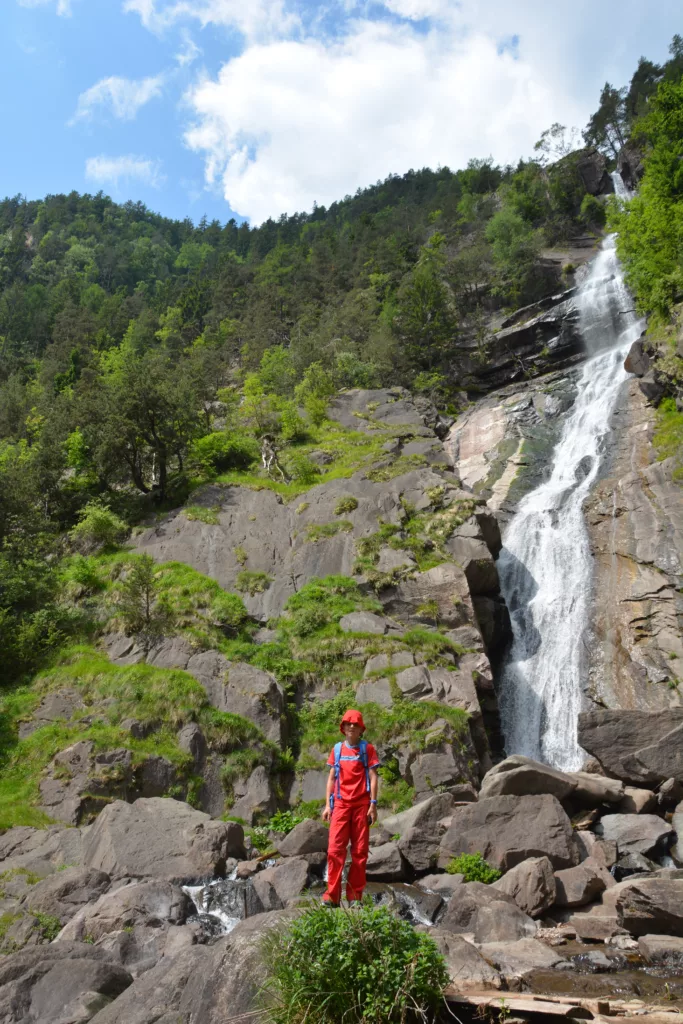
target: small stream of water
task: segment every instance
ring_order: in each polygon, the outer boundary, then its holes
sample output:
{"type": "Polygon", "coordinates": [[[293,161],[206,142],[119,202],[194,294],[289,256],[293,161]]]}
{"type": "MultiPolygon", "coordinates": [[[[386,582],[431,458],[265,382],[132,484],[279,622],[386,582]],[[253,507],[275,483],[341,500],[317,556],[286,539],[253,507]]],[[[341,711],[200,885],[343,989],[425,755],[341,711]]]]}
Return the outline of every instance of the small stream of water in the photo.
{"type": "MultiPolygon", "coordinates": [[[[609,422],[620,390],[628,375],[622,366],[630,345],[641,334],[642,324],[631,311],[633,306],[615,251],[615,235],[607,237],[575,299],[581,333],[588,355],[577,384],[577,397],[552,455],[547,479],[523,498],[509,526],[498,564],[501,586],[512,617],[513,641],[500,677],[500,712],[507,754],[520,753],[564,770],[579,770],[585,756],[577,741],[577,726],[587,665],[585,646],[591,603],[593,563],[582,507],[598,474],[609,422]]],[[[619,175],[614,175],[616,193],[625,198],[629,195],[619,175]]]]}

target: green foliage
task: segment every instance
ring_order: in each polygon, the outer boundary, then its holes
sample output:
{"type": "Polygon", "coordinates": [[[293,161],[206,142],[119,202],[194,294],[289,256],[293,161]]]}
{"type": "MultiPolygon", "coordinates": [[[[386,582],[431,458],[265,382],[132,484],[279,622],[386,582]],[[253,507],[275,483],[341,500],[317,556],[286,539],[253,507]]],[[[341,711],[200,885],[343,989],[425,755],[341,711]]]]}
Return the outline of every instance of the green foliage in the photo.
{"type": "Polygon", "coordinates": [[[99,499],[94,499],[87,503],[78,514],[78,523],[71,531],[71,536],[74,541],[91,548],[98,546],[111,547],[123,540],[129,530],[127,524],[99,499]]]}
{"type": "Polygon", "coordinates": [[[270,932],[264,943],[264,955],[269,973],[268,995],[273,1004],[269,1011],[276,1024],[298,1024],[305,1020],[313,1024],[389,1024],[427,1017],[436,1010],[449,977],[447,967],[432,938],[414,930],[409,923],[393,915],[386,909],[364,904],[353,911],[329,911],[319,905],[310,907],[285,929],[270,932]]]}
{"type": "Polygon", "coordinates": [[[339,520],[336,522],[321,524],[309,524],[306,530],[306,537],[307,541],[315,543],[321,540],[332,537],[341,532],[351,532],[353,529],[353,524],[347,520],[339,520]]]}
{"type": "Polygon", "coordinates": [[[200,521],[208,525],[218,525],[219,521],[218,515],[220,510],[220,506],[210,507],[198,505],[190,505],[183,508],[182,513],[189,521],[200,521]]]}
{"type": "Polygon", "coordinates": [[[62,928],[61,920],[55,916],[36,911],[31,911],[31,914],[35,921],[36,925],[36,929],[39,933],[41,938],[46,942],[52,942],[56,939],[62,928]]]}
{"type": "Polygon", "coordinates": [[[168,603],[161,597],[156,564],[151,556],[144,554],[135,557],[127,564],[124,576],[116,586],[115,597],[118,612],[126,632],[143,635],[149,638],[160,636],[168,625],[171,617],[168,603]]]}
{"type": "Polygon", "coordinates": [[[581,218],[588,228],[599,229],[605,227],[607,216],[605,205],[599,201],[596,197],[587,193],[581,202],[580,213],[581,218]]]}
{"type": "Polygon", "coordinates": [[[487,863],[479,852],[472,854],[463,854],[451,859],[446,867],[446,871],[450,874],[463,874],[465,883],[475,881],[490,884],[498,880],[501,876],[501,872],[487,863]]]}
{"type": "Polygon", "coordinates": [[[248,469],[259,457],[260,452],[258,444],[254,438],[248,435],[236,433],[231,434],[222,431],[209,434],[194,440],[191,446],[191,455],[198,465],[207,473],[222,472],[231,469],[248,469]]]}
{"type": "Polygon", "coordinates": [[[657,411],[656,424],[653,441],[659,460],[673,458],[676,463],[673,476],[677,481],[683,481],[683,413],[677,411],[675,400],[671,398],[666,398],[660,404],[657,411]]]}
{"type": "Polygon", "coordinates": [[[305,819],[294,811],[288,810],[286,811],[277,811],[270,819],[267,826],[273,831],[288,834],[299,824],[305,819]]]}
{"type": "Polygon", "coordinates": [[[273,577],[262,571],[257,571],[243,570],[237,574],[235,585],[237,590],[241,593],[248,593],[252,598],[255,594],[265,592],[272,581],[273,577]]]}
{"type": "Polygon", "coordinates": [[[320,472],[319,467],[303,452],[294,451],[288,457],[286,463],[286,467],[289,474],[297,483],[307,487],[311,486],[316,483],[320,472]]]}
{"type": "Polygon", "coordinates": [[[358,506],[358,501],[354,496],[348,495],[339,499],[334,510],[334,514],[338,516],[353,512],[358,506]]]}

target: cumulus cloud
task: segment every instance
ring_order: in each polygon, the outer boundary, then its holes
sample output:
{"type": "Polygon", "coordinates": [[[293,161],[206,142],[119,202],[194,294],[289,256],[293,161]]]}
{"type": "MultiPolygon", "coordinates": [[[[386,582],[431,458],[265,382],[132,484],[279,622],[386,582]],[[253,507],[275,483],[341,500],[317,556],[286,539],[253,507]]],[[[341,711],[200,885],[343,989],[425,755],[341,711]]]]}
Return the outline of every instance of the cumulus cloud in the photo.
{"type": "Polygon", "coordinates": [[[139,80],[134,80],[113,76],[101,80],[79,96],[77,108],[71,123],[92,117],[98,108],[109,109],[116,118],[123,120],[133,120],[140,108],[153,99],[162,95],[165,75],[158,75],[139,80]]]}
{"type": "Polygon", "coordinates": [[[124,0],[124,11],[138,14],[144,26],[150,30],[159,33],[184,20],[197,20],[203,28],[209,25],[224,26],[238,31],[248,40],[283,36],[292,31],[300,24],[298,15],[286,9],[285,0],[124,0]]]}
{"type": "MultiPolygon", "coordinates": [[[[60,16],[71,16],[72,13],[71,0],[56,0],[56,13],[60,16]]],[[[29,8],[43,6],[51,6],[55,4],[55,0],[18,0],[20,6],[29,8]]]]}
{"type": "Polygon", "coordinates": [[[115,157],[101,155],[87,159],[85,171],[86,179],[101,186],[110,186],[116,188],[123,182],[136,182],[156,188],[161,187],[166,179],[161,172],[161,162],[146,157],[131,155],[115,157]]]}
{"type": "MultiPolygon", "coordinates": [[[[346,35],[335,39],[278,40],[253,45],[223,66],[217,78],[201,81],[187,96],[196,118],[186,134],[186,143],[205,158],[207,183],[220,186],[232,208],[256,222],[285,211],[309,209],[314,200],[326,204],[373,181],[409,167],[463,166],[471,158],[492,155],[501,162],[513,161],[531,151],[542,130],[557,119],[577,124],[576,110],[569,99],[559,103],[539,71],[509,52],[500,52],[494,34],[460,31],[457,25],[418,30],[413,23],[355,20],[346,35]]],[[[433,0],[399,0],[416,15],[433,0]]]]}

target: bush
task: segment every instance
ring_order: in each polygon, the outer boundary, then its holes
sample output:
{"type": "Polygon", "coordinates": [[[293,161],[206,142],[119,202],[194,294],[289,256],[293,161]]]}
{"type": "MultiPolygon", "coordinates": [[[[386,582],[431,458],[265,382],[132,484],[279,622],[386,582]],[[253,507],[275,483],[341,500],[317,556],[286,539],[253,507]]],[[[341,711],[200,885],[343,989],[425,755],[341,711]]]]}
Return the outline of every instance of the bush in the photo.
{"type": "Polygon", "coordinates": [[[210,611],[212,619],[221,626],[237,631],[248,619],[248,614],[242,600],[236,594],[224,593],[216,595],[211,604],[210,611]]]}
{"type": "Polygon", "coordinates": [[[289,457],[286,464],[286,468],[292,479],[306,486],[315,484],[317,478],[320,473],[320,468],[302,452],[294,452],[289,457]]]}
{"type": "Polygon", "coordinates": [[[480,852],[472,854],[462,854],[449,862],[445,870],[450,874],[462,874],[465,882],[477,881],[486,884],[493,883],[501,877],[501,873],[498,869],[494,868],[482,857],[480,852]]]}
{"type": "Polygon", "coordinates": [[[358,506],[358,500],[353,496],[350,495],[340,498],[335,507],[334,514],[337,516],[353,512],[358,506]]]}
{"type": "Polygon", "coordinates": [[[243,570],[237,574],[235,585],[237,590],[241,593],[247,593],[252,597],[258,593],[263,593],[270,585],[273,578],[266,573],[261,571],[255,571],[243,570]]]}
{"type": "Polygon", "coordinates": [[[434,942],[429,936],[415,932],[409,923],[393,916],[386,908],[375,908],[367,902],[353,911],[331,911],[319,905],[309,908],[285,930],[271,932],[264,941],[264,958],[269,971],[268,993],[273,999],[270,1015],[275,1024],[353,1024],[389,1024],[425,1018],[436,1010],[448,979],[447,967],[434,942]]]}
{"type": "Polygon", "coordinates": [[[291,810],[286,811],[277,811],[270,819],[268,825],[272,831],[288,834],[299,824],[305,819],[291,810]]]}
{"type": "Polygon", "coordinates": [[[232,469],[247,469],[260,457],[260,451],[258,443],[255,438],[245,434],[234,433],[230,434],[220,430],[195,440],[191,448],[191,454],[194,461],[207,473],[220,472],[232,469]]]}
{"type": "Polygon", "coordinates": [[[588,193],[583,198],[580,210],[580,219],[589,227],[603,228],[606,223],[606,212],[605,205],[594,196],[588,193]]]}
{"type": "Polygon", "coordinates": [[[280,422],[280,429],[283,440],[294,442],[301,442],[306,440],[308,436],[308,428],[306,423],[299,414],[296,404],[293,402],[288,402],[283,405],[280,422]]]}
{"type": "Polygon", "coordinates": [[[89,548],[98,546],[111,547],[123,540],[128,531],[128,525],[112,511],[100,499],[94,499],[87,503],[78,514],[79,522],[71,531],[70,535],[73,540],[89,548]]]}

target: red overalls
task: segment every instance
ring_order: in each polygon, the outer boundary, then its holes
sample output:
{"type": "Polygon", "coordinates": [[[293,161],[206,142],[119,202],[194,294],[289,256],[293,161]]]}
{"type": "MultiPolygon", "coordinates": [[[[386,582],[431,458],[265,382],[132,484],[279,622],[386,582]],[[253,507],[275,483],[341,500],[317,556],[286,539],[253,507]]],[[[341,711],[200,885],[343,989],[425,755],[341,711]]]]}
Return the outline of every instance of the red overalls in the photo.
{"type": "MultiPolygon", "coordinates": [[[[340,903],[341,898],[342,876],[348,844],[350,840],[352,861],[347,880],[346,896],[349,901],[361,900],[366,883],[366,866],[369,848],[369,828],[368,815],[370,803],[365,768],[360,759],[358,747],[353,748],[343,743],[340,764],[339,793],[336,784],[328,847],[328,888],[322,899],[326,902],[340,903]]],[[[378,767],[380,763],[374,745],[367,743],[367,759],[368,769],[378,767]]],[[[334,767],[334,750],[327,763],[334,767]]]]}

